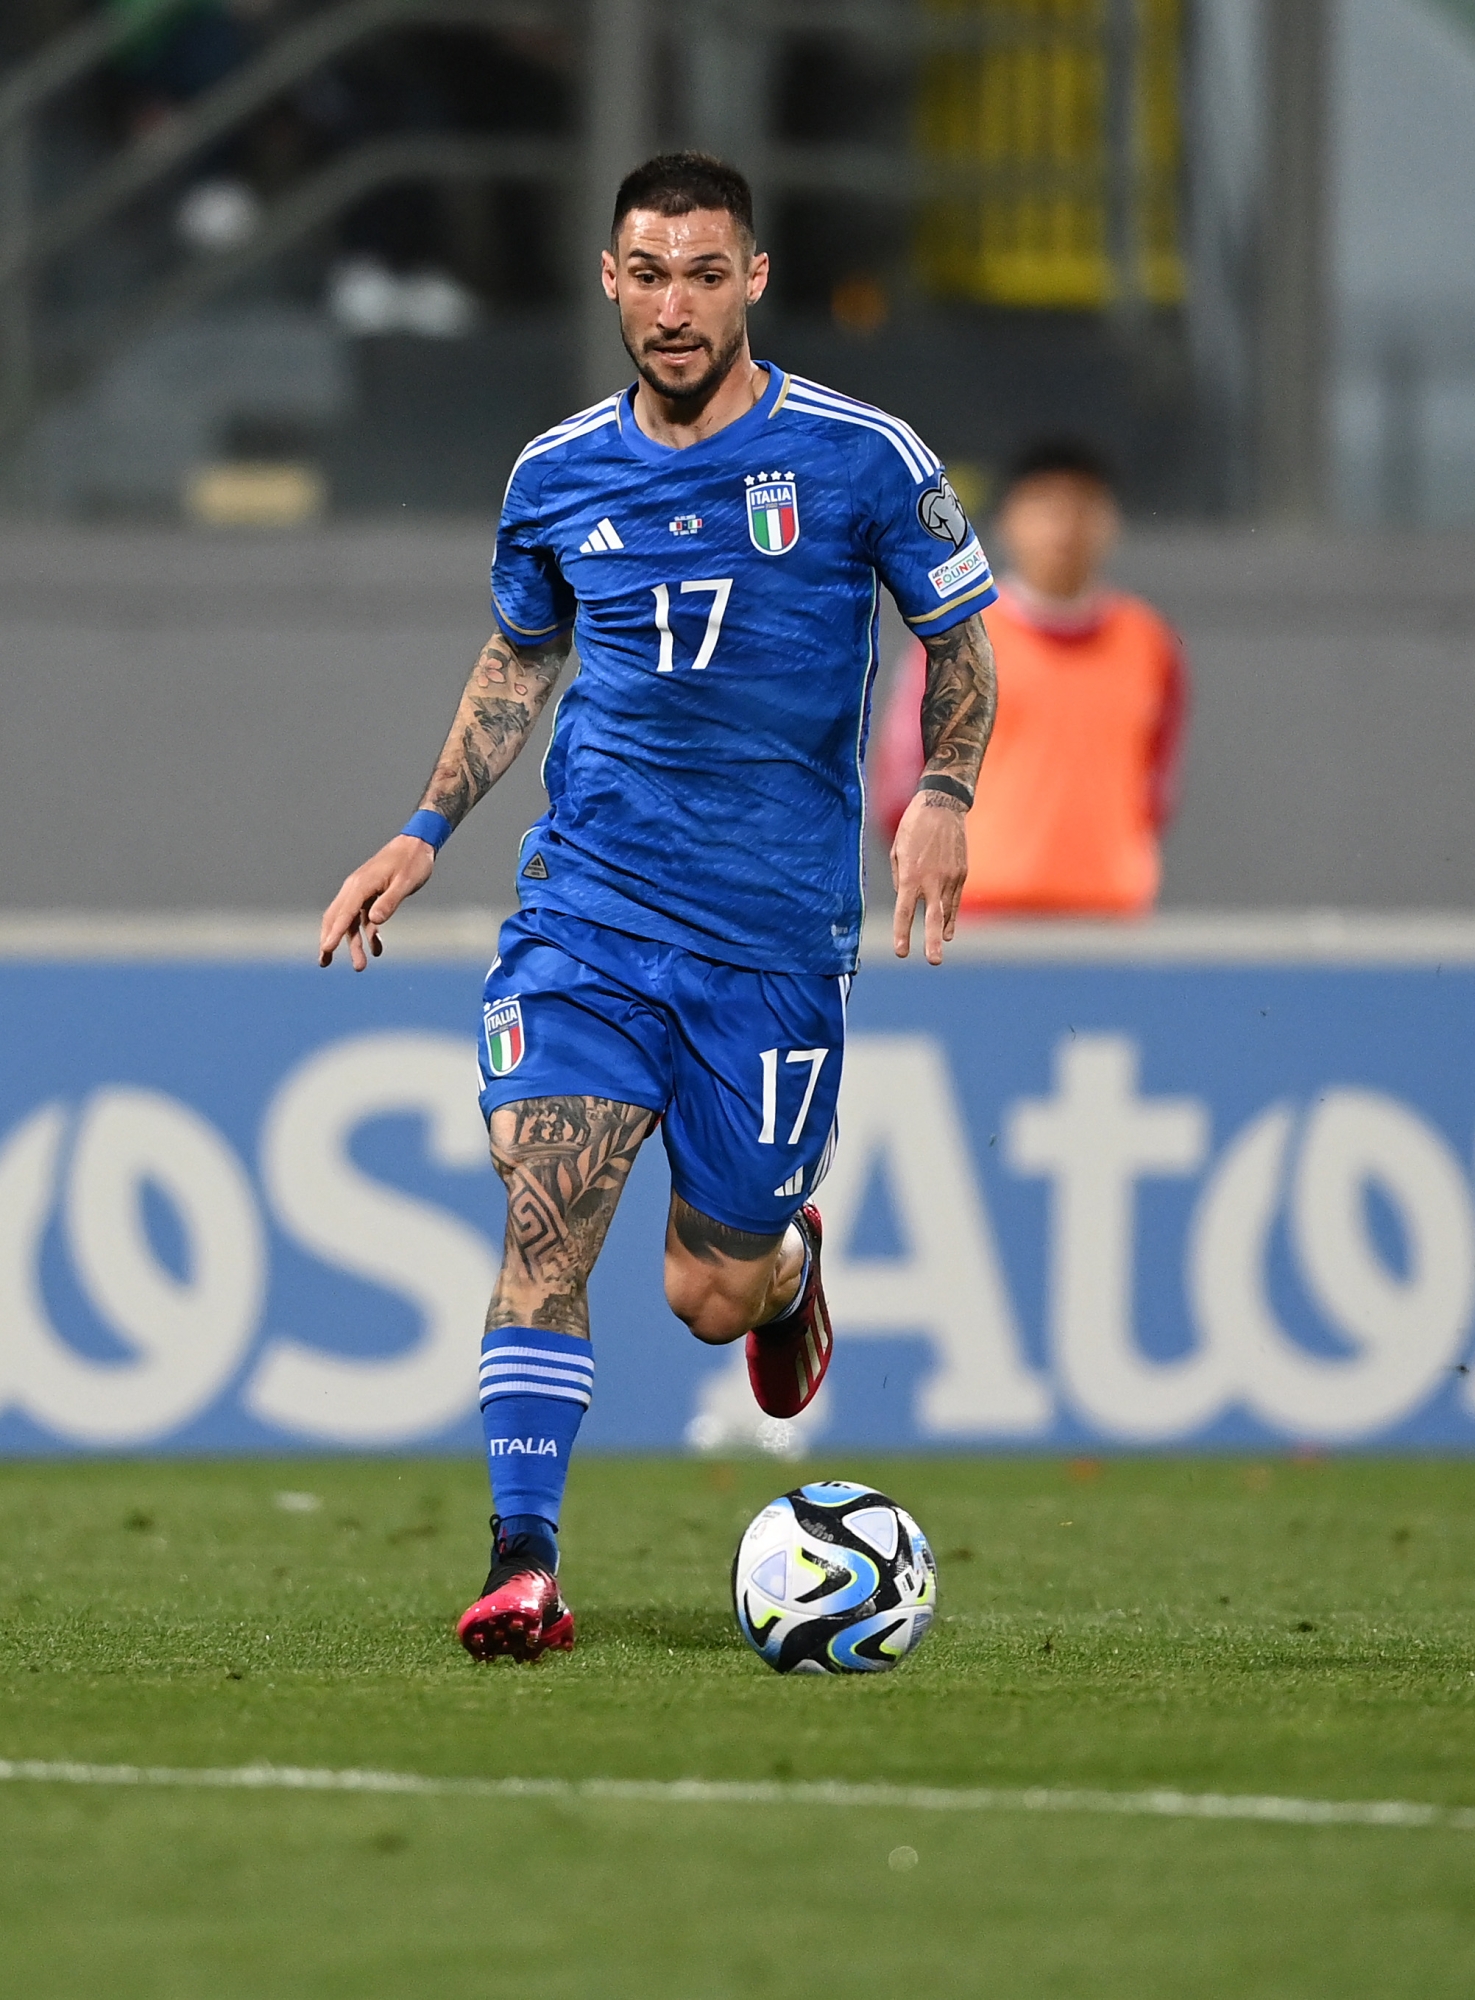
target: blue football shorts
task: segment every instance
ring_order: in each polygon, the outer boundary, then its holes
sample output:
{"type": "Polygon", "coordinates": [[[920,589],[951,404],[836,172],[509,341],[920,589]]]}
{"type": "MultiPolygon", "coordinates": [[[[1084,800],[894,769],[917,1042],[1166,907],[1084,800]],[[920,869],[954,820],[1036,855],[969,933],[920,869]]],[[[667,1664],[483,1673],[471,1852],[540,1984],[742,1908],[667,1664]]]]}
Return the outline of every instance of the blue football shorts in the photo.
{"type": "Polygon", "coordinates": [[[764,1235],[780,1233],[817,1187],[833,1155],[849,978],[766,973],[735,967],[548,909],[517,912],[501,928],[499,956],[486,979],[480,1052],[483,1114],[510,1103],[547,1097],[595,1096],[658,1112],[674,1188],[693,1208],[729,1227],[764,1235]]]}

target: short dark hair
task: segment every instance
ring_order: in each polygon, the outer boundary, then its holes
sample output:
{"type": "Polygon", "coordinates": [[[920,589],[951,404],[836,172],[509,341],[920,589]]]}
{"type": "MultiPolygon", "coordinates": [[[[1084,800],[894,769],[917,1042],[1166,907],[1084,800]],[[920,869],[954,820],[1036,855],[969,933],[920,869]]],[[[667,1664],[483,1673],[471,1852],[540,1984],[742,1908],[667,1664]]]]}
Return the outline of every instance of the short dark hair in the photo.
{"type": "Polygon", "coordinates": [[[1040,438],[1020,449],[1007,466],[1003,488],[1006,492],[1029,478],[1050,474],[1070,474],[1091,480],[1115,495],[1119,487],[1115,471],[1107,455],[1087,439],[1067,436],[1040,438]]]}
{"type": "Polygon", "coordinates": [[[626,175],[616,194],[610,240],[614,245],[625,217],[634,210],[649,210],[669,218],[698,210],[723,210],[732,217],[739,234],[750,247],[755,240],[752,191],[746,179],[736,168],[713,156],[696,152],[679,152],[655,156],[626,175]]]}

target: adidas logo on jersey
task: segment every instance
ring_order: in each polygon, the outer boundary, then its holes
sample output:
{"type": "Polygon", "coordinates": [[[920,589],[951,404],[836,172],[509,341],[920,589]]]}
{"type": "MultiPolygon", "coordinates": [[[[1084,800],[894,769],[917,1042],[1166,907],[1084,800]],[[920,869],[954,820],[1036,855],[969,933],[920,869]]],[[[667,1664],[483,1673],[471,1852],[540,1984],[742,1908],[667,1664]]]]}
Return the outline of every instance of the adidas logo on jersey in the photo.
{"type": "Polygon", "coordinates": [[[612,522],[608,517],[604,517],[598,523],[589,536],[580,546],[580,553],[606,552],[623,549],[624,545],[612,522]]]}
{"type": "Polygon", "coordinates": [[[782,1199],[793,1197],[802,1193],[804,1184],[804,1170],[801,1165],[793,1175],[774,1191],[775,1198],[782,1199]]]}

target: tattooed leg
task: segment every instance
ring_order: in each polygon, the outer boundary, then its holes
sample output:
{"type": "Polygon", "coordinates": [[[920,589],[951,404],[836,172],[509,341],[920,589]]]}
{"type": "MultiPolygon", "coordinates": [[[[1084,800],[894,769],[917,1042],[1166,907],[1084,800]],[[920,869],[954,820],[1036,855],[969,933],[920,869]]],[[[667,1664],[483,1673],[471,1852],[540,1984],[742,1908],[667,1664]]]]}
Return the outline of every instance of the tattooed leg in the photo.
{"type": "Polygon", "coordinates": [[[505,1106],[491,1113],[490,1134],[493,1162],[507,1190],[507,1220],[503,1262],[486,1321],[487,1329],[520,1324],[588,1338],[587,1282],[638,1151],[656,1121],[647,1109],[593,1096],[534,1098],[505,1106]]]}
{"type": "Polygon", "coordinates": [[[672,1310],[697,1338],[712,1344],[726,1344],[771,1318],[793,1300],[802,1273],[804,1248],[796,1228],[774,1235],[749,1233],[724,1225],[691,1206],[673,1191],[665,1248],[665,1290],[672,1310]]]}

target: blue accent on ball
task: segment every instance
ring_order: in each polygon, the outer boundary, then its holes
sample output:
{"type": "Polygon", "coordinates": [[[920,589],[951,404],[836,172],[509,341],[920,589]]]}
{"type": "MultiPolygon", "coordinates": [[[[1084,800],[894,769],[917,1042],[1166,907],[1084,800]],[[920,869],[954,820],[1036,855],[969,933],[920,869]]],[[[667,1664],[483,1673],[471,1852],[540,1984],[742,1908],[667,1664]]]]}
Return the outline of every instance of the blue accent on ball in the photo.
{"type": "Polygon", "coordinates": [[[903,1625],[909,1615],[905,1609],[892,1609],[848,1627],[832,1638],[827,1649],[828,1656],[840,1671],[857,1672],[888,1671],[903,1654],[889,1654],[881,1658],[870,1657],[856,1651],[859,1644],[872,1636],[903,1625]]]}
{"type": "Polygon", "coordinates": [[[849,1568],[849,1580],[832,1593],[828,1591],[802,1600],[815,1616],[835,1616],[854,1609],[868,1601],[880,1587],[881,1576],[878,1566],[868,1557],[855,1550],[838,1548],[828,1553],[849,1568]]]}
{"type": "Polygon", "coordinates": [[[799,1490],[803,1497],[817,1505],[828,1507],[840,1507],[848,1505],[854,1500],[870,1493],[872,1489],[866,1486],[842,1481],[827,1481],[803,1485],[799,1490]]]}

